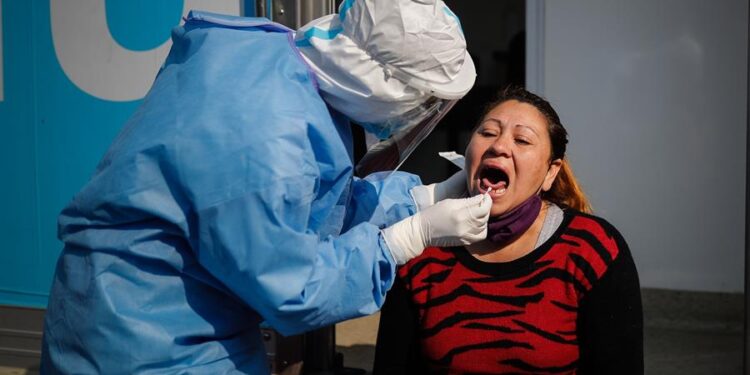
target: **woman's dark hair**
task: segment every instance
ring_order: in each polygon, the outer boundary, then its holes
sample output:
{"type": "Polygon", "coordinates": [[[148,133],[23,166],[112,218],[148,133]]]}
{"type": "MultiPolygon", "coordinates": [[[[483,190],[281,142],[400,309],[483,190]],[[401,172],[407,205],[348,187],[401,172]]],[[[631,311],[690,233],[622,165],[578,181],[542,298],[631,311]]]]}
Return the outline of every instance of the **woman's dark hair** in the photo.
{"type": "Polygon", "coordinates": [[[592,211],[590,204],[574,175],[565,154],[568,141],[567,132],[560,120],[559,116],[549,102],[535,94],[519,86],[510,86],[500,92],[494,100],[486,106],[480,117],[480,121],[493,109],[503,103],[512,100],[532,105],[546,118],[552,149],[550,162],[559,159],[563,162],[551,189],[542,193],[542,198],[560,206],[573,208],[580,211],[588,213],[592,211]]]}

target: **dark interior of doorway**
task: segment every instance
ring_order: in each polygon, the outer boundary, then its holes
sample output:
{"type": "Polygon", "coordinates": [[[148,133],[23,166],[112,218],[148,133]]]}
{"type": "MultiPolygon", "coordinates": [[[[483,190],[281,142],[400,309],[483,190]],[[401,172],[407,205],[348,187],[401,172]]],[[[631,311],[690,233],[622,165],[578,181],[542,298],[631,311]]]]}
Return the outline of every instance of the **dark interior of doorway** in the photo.
{"type": "MultiPolygon", "coordinates": [[[[441,181],[457,171],[456,167],[446,160],[441,159],[437,153],[441,151],[454,151],[463,153],[472,131],[486,105],[504,88],[510,85],[525,85],[526,45],[526,0],[507,0],[503,1],[491,0],[445,0],[445,2],[460,19],[467,41],[468,50],[477,68],[477,81],[471,91],[455,105],[429,137],[422,143],[402,165],[401,170],[419,175],[425,184],[441,181]]],[[[363,373],[372,369],[345,369],[341,367],[343,359],[329,344],[335,345],[335,331],[331,328],[314,332],[315,338],[308,337],[306,348],[308,359],[312,351],[324,357],[333,355],[335,359],[326,363],[334,363],[334,373],[363,373]]],[[[361,127],[353,126],[355,141],[354,159],[356,163],[366,153],[365,136],[361,127]]]]}
{"type": "MultiPolygon", "coordinates": [[[[526,0],[445,0],[445,2],[460,19],[467,41],[468,50],[477,68],[477,81],[471,91],[455,105],[429,137],[415,150],[402,166],[401,170],[419,175],[425,184],[441,181],[457,171],[456,167],[438,156],[439,151],[455,151],[463,153],[471,133],[485,105],[493,99],[501,89],[510,85],[525,85],[526,0]]],[[[292,351],[287,355],[303,351],[304,374],[362,374],[372,369],[356,369],[344,368],[342,355],[335,350],[335,327],[327,327],[293,339],[281,339],[286,343],[275,346],[283,351],[292,351]]],[[[361,127],[353,125],[354,145],[354,162],[359,161],[366,152],[365,134],[361,127]]],[[[283,353],[270,354],[272,364],[284,368],[283,353]]],[[[341,1],[336,0],[336,9],[341,1]]]]}
{"type": "MultiPolygon", "coordinates": [[[[469,52],[477,68],[477,81],[471,91],[457,103],[427,139],[423,141],[402,166],[401,170],[419,175],[425,184],[441,181],[457,171],[456,167],[438,156],[439,151],[454,151],[463,153],[471,133],[485,105],[491,101],[501,89],[510,85],[525,85],[526,0],[444,0],[461,21],[469,52]]],[[[330,326],[303,335],[284,338],[271,329],[263,330],[273,373],[282,373],[295,362],[302,361],[304,374],[363,374],[371,369],[353,369],[344,367],[342,354],[336,352],[335,328],[330,326]]],[[[354,138],[354,162],[359,161],[366,152],[365,134],[360,126],[352,126],[354,138]]],[[[342,1],[336,0],[336,10],[342,1]]]]}
{"type": "MultiPolygon", "coordinates": [[[[471,91],[456,104],[432,133],[412,154],[402,165],[401,170],[419,175],[425,184],[440,181],[448,177],[458,169],[439,157],[437,153],[441,151],[454,151],[463,153],[473,128],[487,103],[493,99],[501,89],[509,85],[525,85],[525,12],[526,4],[525,0],[507,0],[503,1],[491,0],[444,0],[460,19],[467,41],[468,50],[477,68],[477,81],[471,91]]],[[[366,151],[363,130],[359,127],[354,125],[355,141],[355,161],[360,159],[366,151]]]]}

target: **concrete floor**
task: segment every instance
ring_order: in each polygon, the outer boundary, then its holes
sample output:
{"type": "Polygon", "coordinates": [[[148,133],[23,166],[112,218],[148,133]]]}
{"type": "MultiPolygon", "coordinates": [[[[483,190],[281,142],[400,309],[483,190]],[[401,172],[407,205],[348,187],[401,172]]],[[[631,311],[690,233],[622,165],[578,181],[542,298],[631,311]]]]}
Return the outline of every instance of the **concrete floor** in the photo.
{"type": "Polygon", "coordinates": [[[743,341],[742,332],[720,332],[690,331],[647,327],[645,331],[645,362],[646,374],[681,375],[735,375],[742,374],[742,361],[743,341]]]}

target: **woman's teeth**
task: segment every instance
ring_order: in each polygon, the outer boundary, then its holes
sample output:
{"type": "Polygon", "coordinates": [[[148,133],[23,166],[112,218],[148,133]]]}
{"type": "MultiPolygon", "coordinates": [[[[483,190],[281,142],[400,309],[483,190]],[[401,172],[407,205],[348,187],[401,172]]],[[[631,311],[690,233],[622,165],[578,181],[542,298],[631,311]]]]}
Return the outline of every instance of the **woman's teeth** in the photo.
{"type": "Polygon", "coordinates": [[[492,196],[497,196],[501,195],[505,193],[507,189],[507,184],[503,181],[496,184],[492,184],[486,179],[482,179],[478,181],[478,184],[484,192],[489,192],[492,196]]]}

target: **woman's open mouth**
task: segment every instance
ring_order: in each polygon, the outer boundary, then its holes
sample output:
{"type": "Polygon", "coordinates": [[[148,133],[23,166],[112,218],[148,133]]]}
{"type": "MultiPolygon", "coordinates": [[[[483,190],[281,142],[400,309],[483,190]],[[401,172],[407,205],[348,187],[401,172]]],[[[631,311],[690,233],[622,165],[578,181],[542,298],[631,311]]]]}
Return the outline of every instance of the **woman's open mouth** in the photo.
{"type": "Polygon", "coordinates": [[[497,167],[488,165],[483,165],[478,174],[478,186],[481,193],[486,193],[491,187],[492,194],[497,196],[505,193],[509,185],[509,178],[506,172],[497,167]]]}

